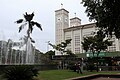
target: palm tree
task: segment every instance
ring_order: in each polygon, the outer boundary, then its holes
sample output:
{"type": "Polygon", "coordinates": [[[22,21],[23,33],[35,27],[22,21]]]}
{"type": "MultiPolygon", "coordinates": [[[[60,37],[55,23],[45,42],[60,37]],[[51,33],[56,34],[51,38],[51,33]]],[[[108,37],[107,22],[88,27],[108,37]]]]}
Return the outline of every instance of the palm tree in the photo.
{"type": "Polygon", "coordinates": [[[21,24],[22,22],[22,24],[19,28],[19,32],[21,32],[21,31],[24,27],[25,26],[28,24],[27,37],[31,39],[32,42],[32,38],[30,37],[30,33],[31,34],[33,30],[33,26],[35,25],[42,31],[41,23],[40,25],[39,23],[32,20],[34,16],[34,11],[32,14],[28,14],[27,11],[24,15],[23,13],[24,17],[24,19],[20,19],[14,22],[18,23],[16,24],[21,24]]]}

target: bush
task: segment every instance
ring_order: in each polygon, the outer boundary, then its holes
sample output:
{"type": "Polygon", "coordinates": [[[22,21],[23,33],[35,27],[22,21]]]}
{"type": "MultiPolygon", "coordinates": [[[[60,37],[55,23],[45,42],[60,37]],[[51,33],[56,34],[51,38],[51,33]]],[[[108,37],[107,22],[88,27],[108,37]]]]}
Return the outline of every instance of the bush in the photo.
{"type": "Polygon", "coordinates": [[[96,70],[96,68],[94,64],[90,64],[87,66],[87,70],[91,70],[89,71],[93,72],[91,71],[96,70]]]}
{"type": "Polygon", "coordinates": [[[72,62],[68,64],[68,69],[73,70],[75,73],[76,71],[76,67],[74,62],[72,62]]]}
{"type": "Polygon", "coordinates": [[[38,72],[39,71],[32,66],[25,65],[27,66],[23,65],[18,65],[16,66],[7,66],[4,71],[4,78],[7,78],[7,80],[33,80],[33,77],[36,76],[37,76],[38,72]]]}

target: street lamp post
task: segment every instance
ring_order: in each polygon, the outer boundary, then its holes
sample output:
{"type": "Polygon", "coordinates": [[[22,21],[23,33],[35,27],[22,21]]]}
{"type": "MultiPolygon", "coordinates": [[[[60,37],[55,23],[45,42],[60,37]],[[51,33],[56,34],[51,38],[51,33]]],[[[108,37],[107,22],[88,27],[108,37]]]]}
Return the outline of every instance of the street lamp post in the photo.
{"type": "Polygon", "coordinates": [[[49,50],[49,43],[50,41],[45,42],[47,43],[47,53],[49,50]]]}

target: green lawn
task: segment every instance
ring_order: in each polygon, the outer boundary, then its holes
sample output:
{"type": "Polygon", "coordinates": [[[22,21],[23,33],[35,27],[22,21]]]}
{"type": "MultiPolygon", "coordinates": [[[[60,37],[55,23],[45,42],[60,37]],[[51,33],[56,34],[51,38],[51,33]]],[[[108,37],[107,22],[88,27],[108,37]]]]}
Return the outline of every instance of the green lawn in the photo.
{"type": "Polygon", "coordinates": [[[109,74],[115,74],[120,72],[84,72],[83,74],[79,74],[75,72],[68,70],[49,70],[47,71],[40,71],[38,76],[38,80],[62,80],[75,77],[88,75],[93,74],[101,73],[101,74],[103,73],[106,74],[104,73],[109,74]]]}
{"type": "Polygon", "coordinates": [[[1,74],[0,76],[0,80],[5,80],[7,79],[3,79],[1,74]]]}
{"type": "MultiPolygon", "coordinates": [[[[112,72],[114,71],[110,72],[111,71],[107,72],[95,72],[97,71],[93,72],[83,72],[83,74],[79,74],[76,72],[74,72],[70,70],[48,70],[44,71],[39,71],[38,77],[34,79],[37,80],[63,80],[76,77],[84,76],[87,75],[96,74],[100,73],[98,74],[104,74],[102,73],[107,74],[116,74],[120,73],[120,72],[112,72]]],[[[6,79],[2,79],[0,74],[0,80],[4,80],[6,79]]]]}

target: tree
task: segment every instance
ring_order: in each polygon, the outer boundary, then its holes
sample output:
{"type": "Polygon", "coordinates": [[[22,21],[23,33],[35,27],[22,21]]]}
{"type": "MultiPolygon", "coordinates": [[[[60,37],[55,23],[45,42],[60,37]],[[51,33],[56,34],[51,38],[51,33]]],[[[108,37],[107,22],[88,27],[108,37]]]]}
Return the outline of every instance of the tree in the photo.
{"type": "Polygon", "coordinates": [[[41,64],[44,66],[42,67],[46,67],[42,69],[56,69],[58,64],[58,60],[54,60],[53,57],[55,55],[55,51],[49,50],[51,51],[48,51],[42,54],[40,58],[41,64]]]}
{"type": "Polygon", "coordinates": [[[66,49],[68,45],[69,44],[70,44],[72,39],[69,39],[65,40],[65,42],[61,42],[60,44],[54,45],[49,42],[48,44],[54,48],[56,50],[61,52],[62,56],[61,60],[62,58],[62,65],[59,65],[63,67],[61,68],[64,69],[65,57],[63,56],[64,54],[65,53],[69,55],[72,55],[72,52],[70,50],[66,49]]]}
{"type": "Polygon", "coordinates": [[[87,15],[88,16],[90,21],[95,20],[96,22],[97,27],[98,27],[104,31],[105,31],[105,34],[113,36],[111,35],[114,35],[118,38],[120,38],[120,0],[82,0],[82,3],[84,7],[86,7],[85,13],[86,11],[87,15]]]}
{"type": "Polygon", "coordinates": [[[65,40],[65,42],[61,42],[60,44],[54,45],[49,42],[48,44],[54,48],[55,49],[61,52],[62,56],[64,53],[70,54],[67,52],[70,51],[66,49],[67,45],[70,44],[72,39],[69,39],[65,40]]]}
{"type": "Polygon", "coordinates": [[[93,54],[94,56],[94,44],[95,40],[93,36],[88,36],[90,37],[85,37],[84,40],[84,42],[82,42],[83,49],[84,49],[86,53],[89,49],[93,54]]]}
{"type": "MultiPolygon", "coordinates": [[[[46,58],[46,60],[48,59],[48,63],[52,62],[52,56],[56,55],[55,54],[55,51],[49,50],[51,51],[49,51],[44,54],[46,58]]],[[[46,62],[47,62],[47,61],[46,61],[46,62]]]]}
{"type": "Polygon", "coordinates": [[[52,64],[56,63],[52,60],[52,56],[56,55],[55,54],[55,51],[49,50],[51,51],[49,51],[44,54],[42,54],[41,59],[42,63],[49,65],[47,64],[52,64]]]}
{"type": "Polygon", "coordinates": [[[26,26],[28,23],[27,38],[30,38],[32,42],[34,42],[30,36],[30,35],[32,33],[33,30],[33,26],[36,25],[42,31],[42,27],[41,27],[41,24],[38,23],[39,23],[32,20],[34,16],[34,13],[31,14],[29,14],[27,12],[24,14],[24,19],[20,19],[15,22],[18,24],[22,23],[22,25],[19,27],[19,32],[21,32],[22,29],[24,28],[24,26],[26,26]],[[25,20],[24,20],[25,19],[25,20]]]}
{"type": "Polygon", "coordinates": [[[98,58],[101,51],[105,51],[109,45],[110,47],[112,43],[112,42],[108,40],[110,39],[107,39],[104,33],[104,32],[101,31],[103,30],[99,30],[96,35],[87,37],[85,37],[83,42],[82,43],[83,48],[87,53],[87,51],[91,51],[93,54],[93,58],[95,53],[97,54],[97,72],[98,70],[98,58]]]}

